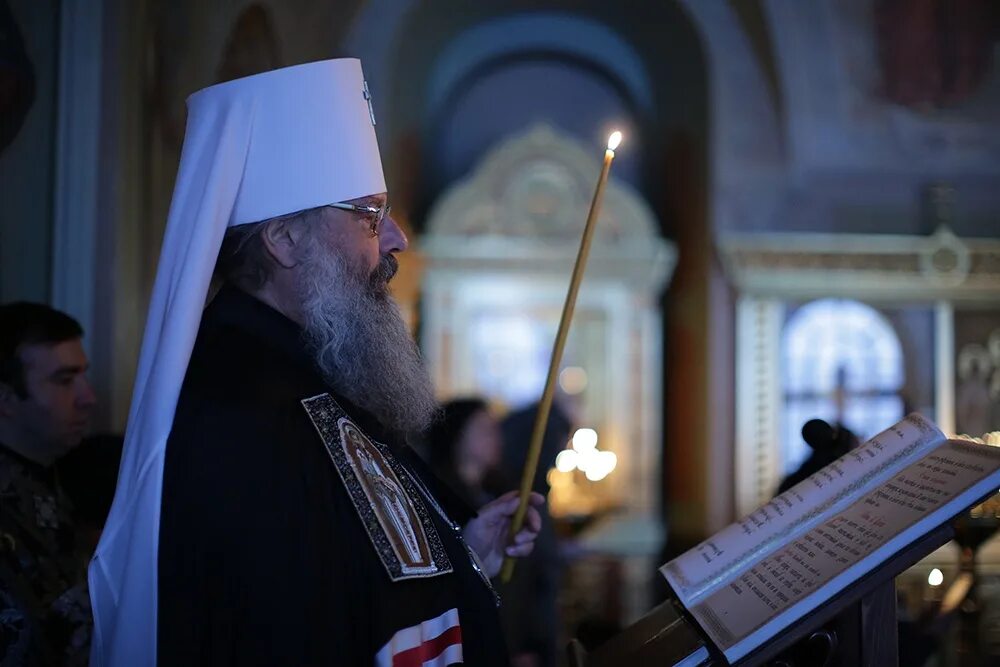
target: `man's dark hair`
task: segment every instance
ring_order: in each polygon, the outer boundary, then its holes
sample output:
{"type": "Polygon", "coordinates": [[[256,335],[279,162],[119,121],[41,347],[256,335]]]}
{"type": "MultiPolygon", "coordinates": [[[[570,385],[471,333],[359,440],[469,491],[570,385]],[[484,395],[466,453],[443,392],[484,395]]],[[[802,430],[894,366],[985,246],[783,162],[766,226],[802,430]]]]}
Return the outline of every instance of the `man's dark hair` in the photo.
{"type": "Polygon", "coordinates": [[[0,305],[0,381],[10,386],[20,398],[28,398],[23,365],[18,353],[22,345],[47,344],[53,345],[82,337],[83,331],[79,323],[68,315],[43,304],[27,302],[15,302],[0,305]]]}

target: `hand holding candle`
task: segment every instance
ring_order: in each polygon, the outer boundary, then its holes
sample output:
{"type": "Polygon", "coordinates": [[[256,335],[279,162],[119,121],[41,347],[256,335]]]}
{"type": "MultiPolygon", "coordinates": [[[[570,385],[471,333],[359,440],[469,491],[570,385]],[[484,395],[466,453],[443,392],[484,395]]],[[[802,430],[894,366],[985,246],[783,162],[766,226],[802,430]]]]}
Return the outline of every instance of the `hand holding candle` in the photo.
{"type": "MultiPolygon", "coordinates": [[[[615,150],[622,140],[622,132],[616,131],[610,135],[602,167],[590,208],[573,271],[550,361],[549,371],[535,421],[521,482],[518,507],[511,523],[509,538],[511,544],[523,525],[533,481],[536,473],[541,446],[553,399],[556,379],[575,306],[576,299],[583,276],[596,223],[615,150]]],[[[513,572],[514,559],[505,558],[501,574],[503,583],[508,583],[513,572]]]]}

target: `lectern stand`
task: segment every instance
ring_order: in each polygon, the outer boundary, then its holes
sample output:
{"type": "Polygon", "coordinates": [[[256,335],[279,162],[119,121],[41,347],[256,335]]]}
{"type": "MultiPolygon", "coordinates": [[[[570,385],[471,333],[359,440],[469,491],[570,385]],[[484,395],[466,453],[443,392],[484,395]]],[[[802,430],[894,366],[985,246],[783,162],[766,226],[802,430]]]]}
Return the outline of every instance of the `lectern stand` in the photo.
{"type": "MultiPolygon", "coordinates": [[[[896,601],[894,578],[953,538],[954,532],[950,522],[938,527],[907,546],[829,601],[802,618],[770,641],[734,664],[740,667],[894,667],[898,665],[896,601]]],[[[675,665],[707,665],[719,667],[729,664],[702,633],[676,600],[668,600],[593,653],[587,654],[578,642],[571,642],[568,650],[570,667],[622,667],[634,665],[671,667],[675,665]],[[708,647],[708,658],[691,660],[691,646],[708,647]]]]}

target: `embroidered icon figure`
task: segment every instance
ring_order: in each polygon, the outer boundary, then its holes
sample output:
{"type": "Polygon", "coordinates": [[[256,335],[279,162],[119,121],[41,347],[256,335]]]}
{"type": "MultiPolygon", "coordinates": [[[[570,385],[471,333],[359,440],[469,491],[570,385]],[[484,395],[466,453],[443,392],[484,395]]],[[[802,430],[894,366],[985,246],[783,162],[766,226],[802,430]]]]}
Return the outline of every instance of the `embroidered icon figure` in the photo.
{"type": "Polygon", "coordinates": [[[392,581],[439,576],[454,571],[422,495],[411,472],[395,459],[391,448],[371,439],[346,415],[328,393],[302,399],[302,403],[342,481],[367,535],[392,581]]]}
{"type": "Polygon", "coordinates": [[[384,474],[380,466],[371,456],[365,448],[359,447],[356,452],[361,464],[362,471],[381,502],[382,506],[398,537],[409,555],[412,562],[418,562],[422,560],[418,540],[411,523],[404,492],[392,478],[384,474]]]}
{"type": "Polygon", "coordinates": [[[381,526],[390,547],[399,561],[403,573],[434,572],[438,571],[427,537],[410,496],[403,487],[397,471],[391,466],[386,455],[351,422],[344,420],[341,424],[341,433],[350,465],[354,470],[376,520],[381,526]]]}

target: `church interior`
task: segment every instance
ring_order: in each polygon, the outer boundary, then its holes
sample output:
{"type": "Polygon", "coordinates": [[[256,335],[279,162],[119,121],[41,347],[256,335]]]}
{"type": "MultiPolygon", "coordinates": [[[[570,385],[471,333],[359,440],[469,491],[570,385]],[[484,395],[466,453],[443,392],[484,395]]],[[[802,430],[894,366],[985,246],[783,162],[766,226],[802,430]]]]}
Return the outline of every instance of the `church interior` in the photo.
{"type": "MultiPolygon", "coordinates": [[[[559,319],[609,133],[621,133],[558,378],[554,408],[565,417],[565,434],[543,450],[537,482],[547,493],[552,540],[550,637],[561,646],[572,636],[598,643],[640,617],[665,594],[658,567],[767,501],[812,453],[802,426],[817,418],[864,441],[916,411],[948,433],[983,438],[1000,430],[1000,6],[990,0],[478,0],[0,0],[0,302],[27,300],[48,303],[80,320],[97,397],[94,432],[123,434],[162,237],[184,136],[187,96],[205,86],[277,68],[334,57],[360,58],[371,95],[393,217],[411,238],[391,288],[424,356],[440,400],[481,396],[499,420],[532,407],[541,397],[559,319]]],[[[907,570],[896,582],[900,618],[919,624],[930,646],[913,665],[1000,665],[1000,502],[993,499],[968,513],[961,536],[907,570]],[[938,614],[946,590],[973,577],[952,615],[938,614]]]]}

